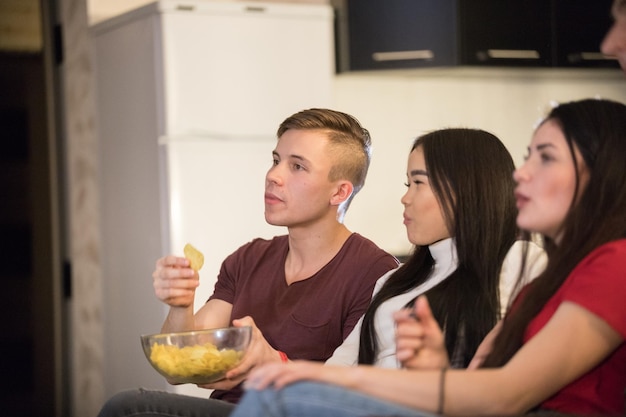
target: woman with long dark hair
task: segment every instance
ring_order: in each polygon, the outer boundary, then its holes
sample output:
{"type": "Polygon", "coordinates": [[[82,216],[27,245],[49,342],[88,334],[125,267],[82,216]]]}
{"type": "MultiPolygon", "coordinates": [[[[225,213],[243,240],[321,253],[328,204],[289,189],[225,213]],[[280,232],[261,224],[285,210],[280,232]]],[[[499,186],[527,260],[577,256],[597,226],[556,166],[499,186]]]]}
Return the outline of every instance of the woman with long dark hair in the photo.
{"type": "MultiPolygon", "coordinates": [[[[445,329],[445,345],[451,356],[451,367],[466,367],[481,341],[501,317],[518,274],[525,243],[516,240],[519,234],[515,221],[517,211],[513,194],[514,184],[511,174],[515,167],[509,152],[497,137],[483,130],[463,128],[450,128],[433,131],[418,137],[410,150],[407,167],[407,191],[401,199],[408,239],[415,246],[409,259],[396,270],[392,270],[378,281],[371,304],[360,323],[326,363],[333,365],[369,364],[392,368],[400,366],[395,354],[393,312],[413,303],[420,294],[427,294],[434,314],[440,326],[445,329]]],[[[543,267],[543,251],[531,243],[533,266],[543,267]]]]}
{"type": "MultiPolygon", "coordinates": [[[[430,416],[434,414],[496,416],[521,414],[537,409],[582,416],[623,416],[626,381],[626,173],[626,105],[608,100],[589,99],[562,104],[552,110],[534,133],[525,163],[515,171],[515,195],[518,209],[517,224],[522,229],[543,234],[549,259],[544,271],[518,294],[502,323],[479,349],[486,357],[476,370],[393,370],[367,366],[345,367],[320,366],[305,361],[262,367],[251,373],[247,384],[248,392],[232,416],[321,416],[332,417],[375,416],[430,416]]],[[[418,320],[409,319],[407,311],[398,313],[398,346],[401,351],[413,350],[413,356],[442,354],[436,333],[432,331],[433,319],[425,297],[419,298],[413,311],[418,320]]]]}

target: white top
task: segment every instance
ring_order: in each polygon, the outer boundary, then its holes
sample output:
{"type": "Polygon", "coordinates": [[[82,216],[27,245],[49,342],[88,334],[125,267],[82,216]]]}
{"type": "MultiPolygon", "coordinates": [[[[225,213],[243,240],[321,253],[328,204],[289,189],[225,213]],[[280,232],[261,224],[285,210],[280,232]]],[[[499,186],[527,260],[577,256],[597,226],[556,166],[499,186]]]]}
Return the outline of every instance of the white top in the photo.
{"type": "MultiPolygon", "coordinates": [[[[448,238],[429,246],[430,252],[435,262],[432,274],[424,283],[406,293],[394,297],[381,304],[377,310],[375,317],[375,326],[379,343],[379,352],[375,361],[374,366],[386,368],[400,368],[395,356],[395,323],[393,319],[393,313],[401,309],[410,301],[419,295],[424,293],[441,282],[457,269],[458,261],[456,247],[452,238],[448,238]]],[[[517,241],[512,246],[504,260],[500,275],[500,289],[501,311],[504,314],[519,274],[522,258],[523,242],[517,241]]],[[[362,316],[354,329],[328,360],[325,364],[351,366],[358,364],[359,339],[363,318],[362,316]]],[[[527,267],[525,277],[526,282],[534,278],[544,269],[547,258],[543,250],[537,245],[530,241],[527,259],[527,267]]],[[[381,289],[383,285],[396,270],[394,269],[382,276],[377,282],[373,292],[373,296],[381,289]]]]}

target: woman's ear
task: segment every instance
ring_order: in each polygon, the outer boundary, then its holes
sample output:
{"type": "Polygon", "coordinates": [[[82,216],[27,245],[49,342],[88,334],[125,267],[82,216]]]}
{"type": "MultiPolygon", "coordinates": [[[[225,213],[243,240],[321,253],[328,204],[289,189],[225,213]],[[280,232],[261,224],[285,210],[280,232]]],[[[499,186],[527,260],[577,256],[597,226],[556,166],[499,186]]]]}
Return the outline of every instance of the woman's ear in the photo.
{"type": "Polygon", "coordinates": [[[344,180],[338,182],[334,193],[331,197],[330,202],[331,205],[339,205],[343,203],[349,199],[353,192],[354,187],[350,181],[344,180]]]}

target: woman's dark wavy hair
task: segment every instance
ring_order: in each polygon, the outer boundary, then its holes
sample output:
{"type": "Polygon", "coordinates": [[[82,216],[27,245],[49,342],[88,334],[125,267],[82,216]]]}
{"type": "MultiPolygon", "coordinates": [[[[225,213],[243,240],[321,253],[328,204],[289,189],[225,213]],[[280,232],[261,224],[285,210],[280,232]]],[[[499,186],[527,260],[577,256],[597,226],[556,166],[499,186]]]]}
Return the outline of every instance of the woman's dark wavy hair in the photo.
{"type": "MultiPolygon", "coordinates": [[[[466,366],[483,338],[499,319],[500,311],[499,290],[499,275],[504,258],[517,237],[516,208],[513,194],[514,184],[512,177],[514,163],[508,151],[497,137],[482,130],[459,128],[452,128],[431,132],[416,139],[410,151],[422,147],[431,187],[442,208],[450,231],[456,242],[458,258],[458,268],[443,282],[427,293],[431,308],[441,327],[450,330],[445,332],[446,347],[450,353],[461,354],[463,365],[466,366]]],[[[389,279],[373,299],[364,317],[360,341],[359,364],[373,364],[378,351],[378,342],[374,324],[374,318],[376,311],[384,301],[408,291],[424,282],[431,272],[434,262],[427,247],[416,246],[410,257],[389,279]]]]}
{"type": "Polygon", "coordinates": [[[510,314],[505,317],[504,324],[491,353],[484,362],[483,367],[496,367],[506,364],[523,344],[523,335],[529,323],[556,292],[579,262],[592,251],[605,243],[626,237],[626,108],[624,104],[608,100],[587,99],[559,105],[552,110],[545,120],[557,123],[565,136],[577,174],[576,180],[577,188],[570,208],[560,229],[562,245],[557,246],[553,240],[544,236],[545,246],[548,256],[548,262],[543,273],[538,276],[527,289],[523,298],[510,314]],[[580,187],[578,173],[580,168],[576,162],[574,148],[579,151],[590,176],[585,187],[580,187]]]}

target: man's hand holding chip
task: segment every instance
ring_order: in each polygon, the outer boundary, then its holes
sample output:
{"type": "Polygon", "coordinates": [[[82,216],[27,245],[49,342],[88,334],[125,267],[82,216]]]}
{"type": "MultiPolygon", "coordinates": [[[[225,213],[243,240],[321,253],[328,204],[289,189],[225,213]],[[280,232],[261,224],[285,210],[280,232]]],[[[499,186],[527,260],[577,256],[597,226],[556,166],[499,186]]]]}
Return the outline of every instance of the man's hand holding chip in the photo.
{"type": "Polygon", "coordinates": [[[174,255],[169,255],[157,260],[155,270],[152,275],[154,288],[156,297],[163,302],[173,307],[189,307],[193,305],[196,288],[199,286],[199,273],[190,267],[190,261],[184,257],[178,257],[174,255]]]}
{"type": "Polygon", "coordinates": [[[153,284],[157,298],[172,307],[188,307],[193,306],[195,291],[199,284],[199,277],[198,270],[201,269],[204,263],[204,255],[189,243],[184,246],[184,253],[185,257],[178,257],[173,255],[169,255],[159,259],[156,263],[156,267],[153,273],[153,284]]]}

